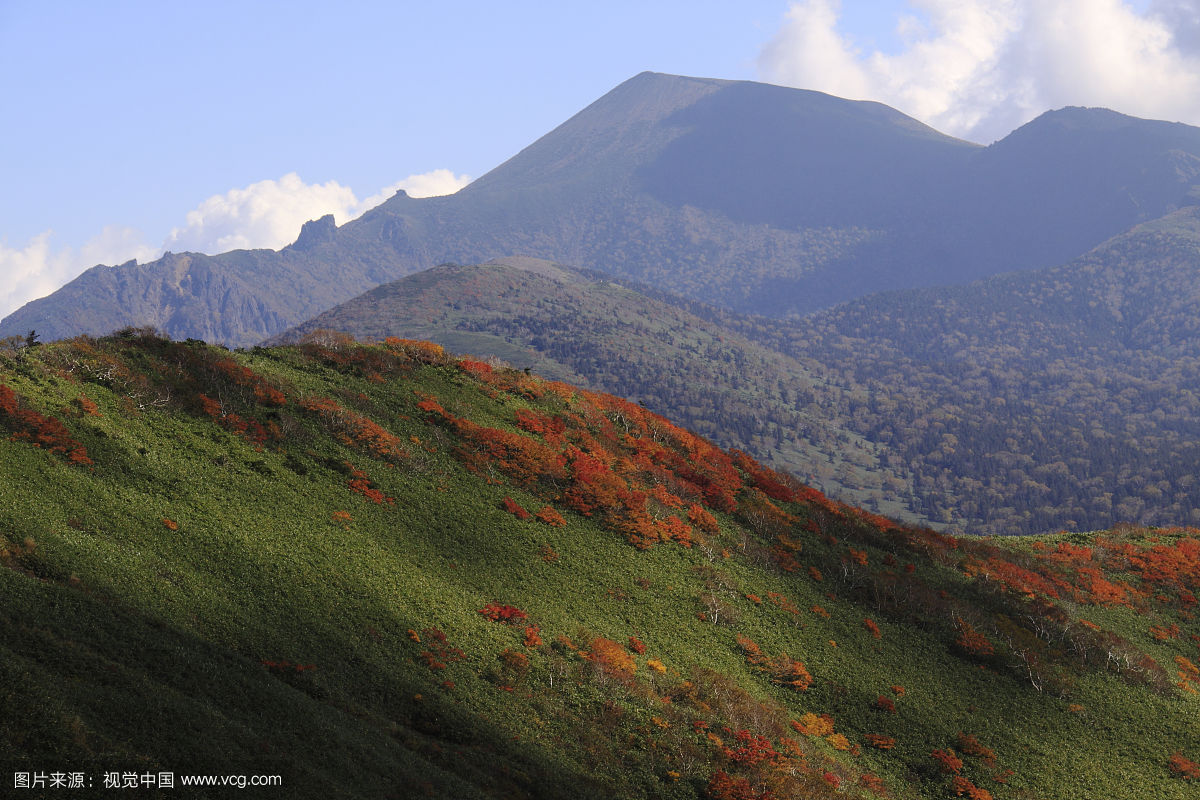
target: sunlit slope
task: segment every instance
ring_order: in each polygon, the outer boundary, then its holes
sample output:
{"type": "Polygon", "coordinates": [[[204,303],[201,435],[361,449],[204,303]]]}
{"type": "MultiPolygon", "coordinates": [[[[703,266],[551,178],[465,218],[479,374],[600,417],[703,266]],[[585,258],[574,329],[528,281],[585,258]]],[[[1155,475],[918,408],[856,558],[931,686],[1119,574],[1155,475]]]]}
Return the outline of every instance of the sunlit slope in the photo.
{"type": "Polygon", "coordinates": [[[437,346],[402,340],[367,347],[334,336],[299,347],[236,353],[129,331],[114,339],[69,341],[0,356],[0,519],[5,613],[0,621],[0,758],[2,769],[161,770],[283,775],[289,796],[586,797],[1189,797],[1199,752],[1195,602],[1200,544],[1192,531],[1125,531],[1012,542],[958,540],[900,526],[842,505],[620,399],[446,355],[437,346]]]}
{"type": "Polygon", "coordinates": [[[728,326],[696,316],[716,309],[642,286],[613,281],[606,275],[527,258],[508,258],[478,265],[442,265],[372,289],[272,339],[271,343],[296,342],[318,330],[344,331],[361,340],[381,341],[390,336],[435,341],[454,351],[495,358],[517,368],[630,399],[722,445],[742,449],[774,467],[796,474],[835,496],[889,515],[903,515],[911,486],[902,462],[881,445],[871,446],[825,410],[847,393],[840,383],[824,379],[825,367],[776,352],[728,326]]]}

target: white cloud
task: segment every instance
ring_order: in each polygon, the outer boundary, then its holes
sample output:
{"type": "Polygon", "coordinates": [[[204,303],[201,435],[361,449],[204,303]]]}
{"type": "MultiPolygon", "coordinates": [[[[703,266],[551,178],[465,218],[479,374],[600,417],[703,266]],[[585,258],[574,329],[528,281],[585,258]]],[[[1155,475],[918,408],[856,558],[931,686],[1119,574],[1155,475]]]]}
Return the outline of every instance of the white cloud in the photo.
{"type": "Polygon", "coordinates": [[[16,249],[0,240],[0,319],[31,300],[49,294],[95,264],[121,264],[133,258],[143,262],[155,259],[165,250],[215,254],[235,249],[280,248],[295,241],[304,222],[332,213],[340,226],[391,197],[399,188],[416,198],[452,193],[469,183],[469,177],[440,168],[427,173],[411,175],[360,201],[351,189],[333,181],[322,184],[307,184],[294,172],[275,180],[265,180],[209,198],[187,214],[183,226],[173,229],[158,249],[148,244],[140,231],[112,225],[80,247],[53,246],[53,231],[45,231],[16,249]]]}
{"type": "Polygon", "coordinates": [[[172,231],[164,243],[164,249],[174,251],[192,251],[213,254],[235,249],[280,248],[295,241],[304,222],[332,213],[338,225],[342,225],[389,198],[399,189],[405,189],[412,197],[424,197],[455,192],[470,182],[467,176],[456,176],[448,169],[439,169],[424,174],[412,175],[361,201],[351,189],[333,181],[322,184],[307,184],[295,173],[290,173],[277,180],[265,180],[209,198],[187,215],[187,225],[172,231]]]}
{"type": "Polygon", "coordinates": [[[209,198],[187,214],[185,226],[172,230],[163,244],[165,250],[198,252],[213,254],[237,249],[280,248],[295,240],[303,223],[332,212],[338,224],[343,224],[352,217],[358,201],[352,190],[333,181],[322,184],[305,184],[296,173],[290,173],[277,180],[265,180],[209,198]]]}
{"type": "Polygon", "coordinates": [[[370,209],[392,196],[398,189],[404,189],[409,196],[419,198],[448,195],[456,192],[465,187],[472,180],[466,175],[455,175],[450,169],[437,169],[426,173],[412,175],[386,188],[379,193],[362,201],[362,211],[370,209]]]}
{"type": "Polygon", "coordinates": [[[23,248],[15,249],[0,241],[0,274],[4,279],[0,286],[0,319],[30,300],[47,295],[74,278],[91,266],[101,263],[121,263],[135,258],[144,260],[156,256],[159,251],[143,243],[141,234],[133,229],[107,225],[102,232],[79,248],[64,247],[54,248],[52,244],[53,231],[47,230],[34,237],[23,248]]]}
{"type": "Polygon", "coordinates": [[[895,20],[903,46],[897,53],[861,52],[841,26],[842,10],[837,0],[807,0],[792,4],[780,29],[759,55],[759,69],[766,80],[858,99],[879,100],[953,135],[984,142],[999,138],[1045,110],[1070,105],[1102,105],[1132,115],[1200,123],[1200,17],[1192,0],[1154,0],[1141,13],[1124,0],[909,0],[910,14],[895,20]]]}

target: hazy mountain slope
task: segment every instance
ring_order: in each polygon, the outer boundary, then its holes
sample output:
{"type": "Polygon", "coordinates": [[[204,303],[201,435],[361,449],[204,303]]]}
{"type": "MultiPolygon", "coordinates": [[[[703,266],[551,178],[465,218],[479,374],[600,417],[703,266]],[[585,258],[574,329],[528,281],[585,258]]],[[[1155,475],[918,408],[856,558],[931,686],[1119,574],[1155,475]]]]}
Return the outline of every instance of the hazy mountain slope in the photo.
{"type": "Polygon", "coordinates": [[[50,296],[29,303],[3,320],[0,330],[7,334],[34,329],[45,341],[80,334],[103,335],[121,327],[150,325],[176,339],[193,338],[233,344],[250,344],[294,323],[298,315],[314,314],[340,301],[346,291],[362,291],[381,282],[391,273],[381,267],[383,259],[365,249],[350,253],[338,247],[330,238],[335,228],[331,215],[306,225],[297,244],[281,250],[240,250],[214,256],[193,253],[167,254],[153,263],[92,268],[50,296]]]}
{"type": "Polygon", "coordinates": [[[1137,531],[991,543],[901,528],[841,505],[617,398],[445,356],[434,346],[411,342],[365,347],[334,337],[299,348],[236,353],[130,333],[114,340],[72,340],[0,357],[0,597],[0,767],[8,774],[79,770],[99,784],[107,772],[177,776],[170,797],[226,796],[180,785],[187,774],[281,775],[286,796],[580,798],[893,797],[1185,798],[1193,795],[1200,736],[1196,729],[1195,592],[1200,589],[1200,540],[1190,531],[1137,531]]]}
{"type": "Polygon", "coordinates": [[[284,251],[195,258],[184,268],[176,256],[146,266],[96,270],[0,322],[0,334],[98,332],[129,324],[153,324],[177,338],[202,337],[240,346],[261,340],[380,283],[444,262],[477,263],[516,253],[600,269],[735,310],[778,316],[802,314],[883,289],[954,283],[1001,271],[1058,264],[1137,223],[1190,203],[1200,157],[1200,130],[1135,119],[1110,112],[1070,109],[1044,116],[987,149],[947,137],[885,106],[774,86],[643,73],[624,83],[493,171],[452,196],[417,200],[401,194],[336,231],[325,222],[284,251]]]}
{"type": "Polygon", "coordinates": [[[432,340],[456,352],[499,358],[518,368],[529,367],[539,374],[629,398],[726,447],[739,447],[774,467],[798,474],[833,495],[894,516],[913,516],[901,501],[910,494],[901,460],[887,458],[885,449],[870,446],[823,410],[842,389],[825,383],[809,366],[690,313],[678,298],[656,298],[606,279],[602,273],[581,271],[535,259],[511,258],[474,266],[443,265],[376,288],[270,340],[274,343],[298,341],[315,330],[343,331],[363,340],[382,340],[388,336],[432,340]]]}
{"type": "Polygon", "coordinates": [[[894,244],[899,228],[929,216],[928,196],[944,194],[942,179],[979,147],[943,135],[881,104],[843,100],[819,93],[746,82],[718,81],[645,73],[628,81],[456,195],[429,203],[399,196],[346,226],[345,236],[384,239],[408,247],[439,241],[441,259],[471,264],[514,253],[600,269],[721,305],[787,314],[812,298],[783,284],[821,266],[869,257],[887,271],[898,260],[918,257],[894,244]]]}
{"type": "Polygon", "coordinates": [[[1199,521],[1200,491],[1193,476],[1200,453],[1200,211],[1188,209],[1136,228],[1064,267],[995,277],[969,286],[885,294],[842,306],[786,328],[746,330],[773,346],[839,371],[863,390],[841,395],[848,403],[827,412],[868,439],[885,443],[912,467],[917,510],[976,532],[1007,533],[1106,527],[1121,522],[1152,524],[1199,521]]]}

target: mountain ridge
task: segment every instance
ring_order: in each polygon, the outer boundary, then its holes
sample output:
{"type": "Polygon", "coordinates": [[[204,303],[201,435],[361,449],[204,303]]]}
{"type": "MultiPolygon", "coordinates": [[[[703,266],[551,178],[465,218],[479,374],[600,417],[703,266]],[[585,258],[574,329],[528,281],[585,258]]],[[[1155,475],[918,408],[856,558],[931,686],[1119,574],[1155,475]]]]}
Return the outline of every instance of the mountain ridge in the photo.
{"type": "Polygon", "coordinates": [[[712,324],[688,309],[689,302],[595,271],[578,270],[535,259],[509,258],[478,265],[441,265],[377,287],[265,342],[267,346],[301,342],[323,330],[347,333],[362,341],[383,341],[389,337],[429,340],[477,358],[493,358],[559,380],[626,397],[724,446],[743,450],[772,467],[800,475],[826,493],[882,513],[923,522],[894,498],[908,495],[912,487],[883,447],[867,447],[861,437],[823,415],[824,395],[841,393],[815,367],[758,345],[731,327],[712,324]]]}
{"type": "Polygon", "coordinates": [[[1137,223],[1193,202],[1200,173],[1200,135],[1195,130],[1126,117],[1116,133],[1088,129],[1089,147],[1044,144],[1049,124],[1028,125],[988,148],[947,137],[886,106],[764,84],[643,73],[624,83],[453,196],[416,199],[399,194],[347,224],[284,249],[188,257],[208,272],[191,284],[170,281],[171,259],[100,280],[94,272],[0,320],[0,334],[22,334],[33,328],[52,338],[80,333],[102,334],[120,326],[150,324],[177,338],[203,338],[238,346],[257,342],[369,288],[440,262],[477,263],[516,253],[605,271],[745,313],[792,318],[879,290],[968,281],[994,272],[1059,264],[1137,223]]]}

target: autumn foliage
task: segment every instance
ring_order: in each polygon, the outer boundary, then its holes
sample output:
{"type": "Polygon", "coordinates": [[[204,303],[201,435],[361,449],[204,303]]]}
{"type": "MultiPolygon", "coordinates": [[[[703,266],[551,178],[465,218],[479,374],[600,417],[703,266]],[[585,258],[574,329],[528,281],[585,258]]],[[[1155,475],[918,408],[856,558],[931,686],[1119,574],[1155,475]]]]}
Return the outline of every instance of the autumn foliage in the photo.
{"type": "Polygon", "coordinates": [[[521,520],[529,519],[532,515],[525,509],[517,503],[511,497],[505,496],[501,502],[501,508],[521,520]]]}
{"type": "Polygon", "coordinates": [[[588,660],[592,661],[604,673],[624,680],[631,679],[636,669],[636,664],[630,653],[618,643],[603,637],[592,638],[587,656],[588,660]]]}
{"type": "Polygon", "coordinates": [[[1168,768],[1175,777],[1185,780],[1200,780],[1200,765],[1193,761],[1183,756],[1181,752],[1177,751],[1172,755],[1168,761],[1168,768]]]}
{"type": "Polygon", "coordinates": [[[511,605],[503,605],[495,602],[491,602],[477,612],[490,621],[511,625],[522,623],[528,616],[525,612],[511,605]]]}
{"type": "Polygon", "coordinates": [[[83,466],[89,466],[93,463],[84,447],[72,437],[64,424],[56,418],[44,415],[25,405],[13,390],[0,383],[0,425],[10,431],[10,440],[22,441],[56,454],[65,456],[68,462],[83,466]]]}
{"type": "Polygon", "coordinates": [[[420,658],[430,670],[439,670],[444,669],[451,663],[465,659],[466,655],[462,650],[450,645],[444,632],[435,627],[426,627],[418,635],[410,631],[410,638],[426,645],[426,649],[420,653],[420,658]]]}

